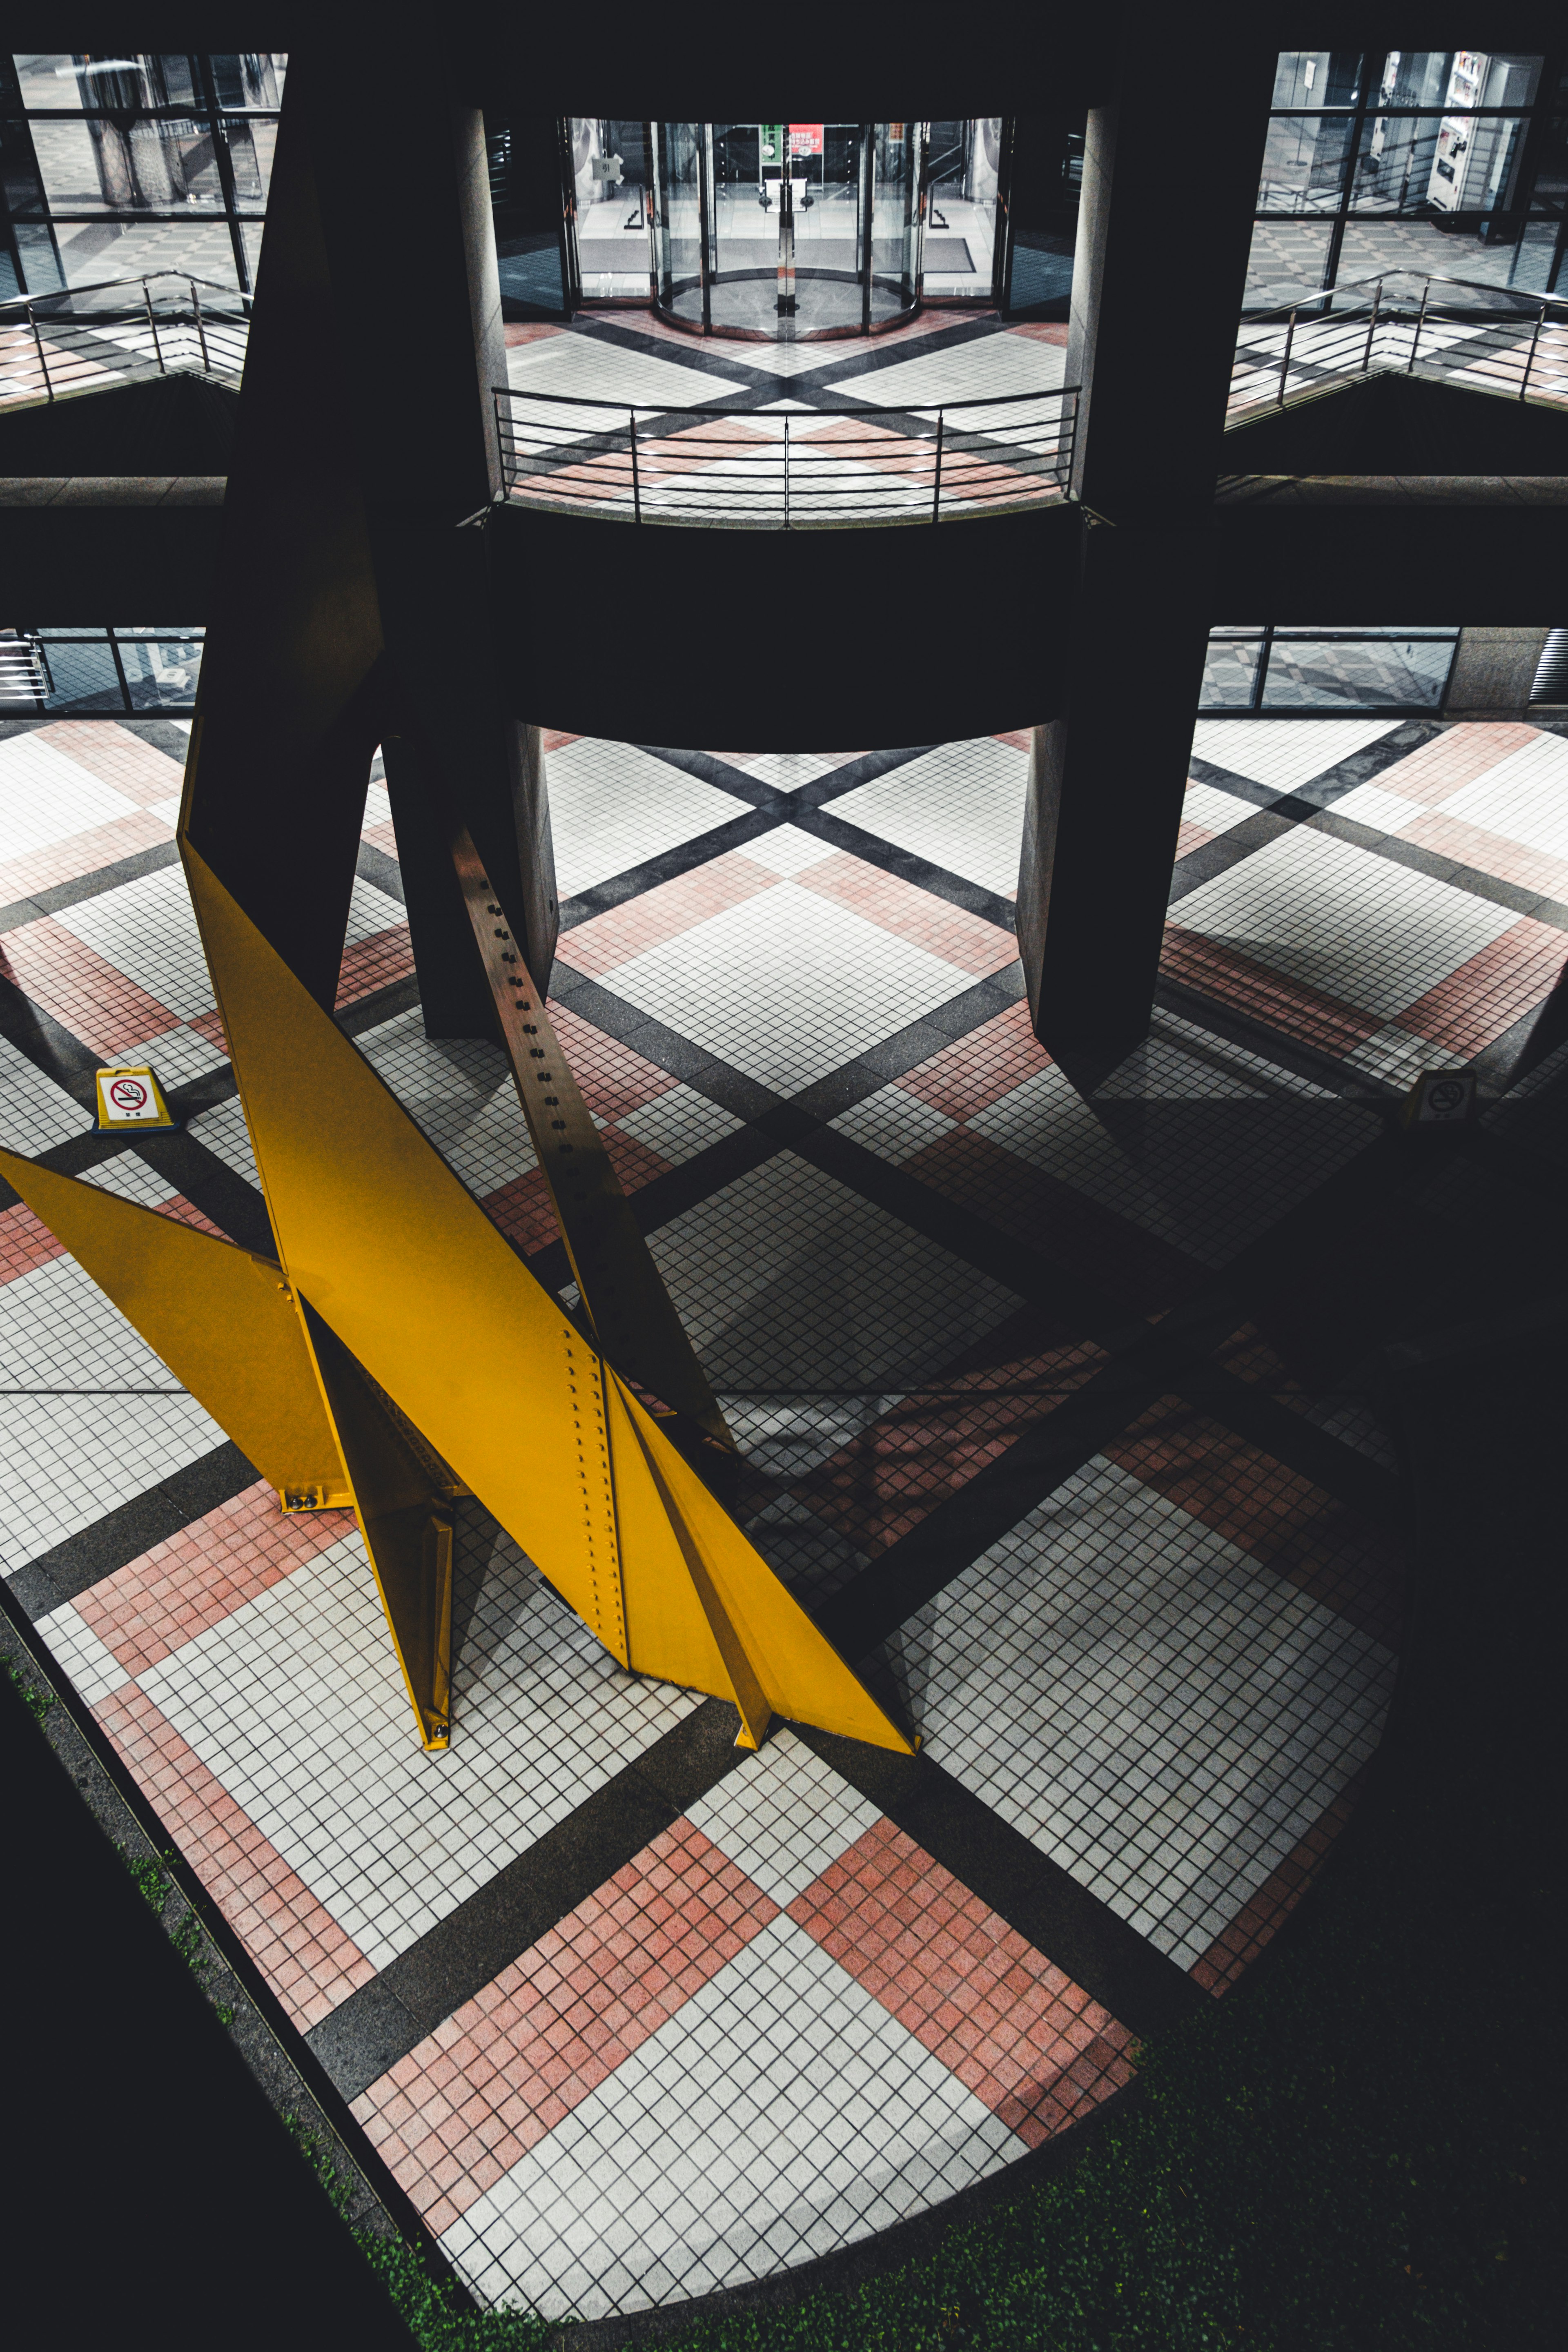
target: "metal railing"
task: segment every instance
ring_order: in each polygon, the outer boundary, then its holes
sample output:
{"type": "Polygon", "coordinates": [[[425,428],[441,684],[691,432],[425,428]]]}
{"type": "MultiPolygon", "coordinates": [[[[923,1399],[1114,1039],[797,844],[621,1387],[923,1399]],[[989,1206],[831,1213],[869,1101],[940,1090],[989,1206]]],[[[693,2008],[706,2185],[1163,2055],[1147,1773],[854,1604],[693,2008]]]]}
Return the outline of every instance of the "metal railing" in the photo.
{"type": "Polygon", "coordinates": [[[494,394],[505,493],[509,500],[627,521],[781,529],[829,528],[871,523],[931,523],[1064,499],[1070,473],[1077,401],[1076,387],[895,411],[862,406],[740,412],[716,405],[678,410],[504,390],[494,394]]]}
{"type": "Polygon", "coordinates": [[[237,384],[243,371],[249,325],[247,296],[184,273],[165,270],[133,278],[12,299],[0,304],[0,404],[46,399],[150,375],[196,373],[237,384]]]}
{"type": "Polygon", "coordinates": [[[1334,382],[1373,373],[1417,373],[1522,399],[1568,404],[1568,299],[1412,271],[1398,271],[1313,295],[1245,320],[1238,339],[1227,410],[1232,419],[1264,407],[1277,407],[1334,382]]]}

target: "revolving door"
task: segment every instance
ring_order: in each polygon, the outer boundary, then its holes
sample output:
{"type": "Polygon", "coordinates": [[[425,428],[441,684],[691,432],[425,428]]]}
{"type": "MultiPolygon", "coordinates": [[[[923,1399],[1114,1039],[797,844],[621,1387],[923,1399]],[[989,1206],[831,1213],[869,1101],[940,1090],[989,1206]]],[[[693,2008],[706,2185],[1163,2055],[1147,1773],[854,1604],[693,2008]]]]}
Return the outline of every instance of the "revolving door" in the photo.
{"type": "Polygon", "coordinates": [[[654,286],[658,309],[673,323],[697,333],[773,341],[853,335],[894,326],[919,309],[921,287],[924,124],[914,122],[791,124],[665,122],[652,125],[654,286]]]}

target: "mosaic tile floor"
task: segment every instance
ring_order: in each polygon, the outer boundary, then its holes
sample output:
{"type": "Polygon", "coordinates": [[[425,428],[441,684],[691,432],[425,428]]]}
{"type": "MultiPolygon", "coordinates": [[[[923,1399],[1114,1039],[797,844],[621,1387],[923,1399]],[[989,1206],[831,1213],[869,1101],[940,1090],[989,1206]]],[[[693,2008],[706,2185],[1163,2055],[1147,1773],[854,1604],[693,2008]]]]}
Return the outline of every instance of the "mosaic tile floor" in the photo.
{"type": "MultiPolygon", "coordinates": [[[[477,1503],[458,1515],[453,1748],[417,1749],[356,1533],[345,1514],[282,1520],[268,1489],[21,1204],[0,1205],[0,1553],[8,1580],[390,2166],[482,2297],[591,2317],[702,2294],[825,2254],[1004,2169],[1131,2080],[1137,2042],[1232,1985],[1300,1897],[1350,1812],[1387,1707],[1399,1643],[1398,1495],[1385,1441],[1363,1402],[1320,1388],[1290,1337],[1247,1320],[1245,1265],[1292,1254],[1366,1168],[1415,1068],[1472,1061],[1492,1090],[1563,962],[1568,902],[1568,742],[1545,729],[1331,719],[1199,725],[1152,1036],[1086,1099],[1030,1034],[1010,924],[1027,746],[1020,737],[830,757],[665,751],[546,736],[564,917],[552,993],[562,1038],[746,1458],[742,1511],[764,1554],[924,1740],[908,1763],[787,1727],[744,1757],[726,1708],[620,1672],[477,1503]]],[[[62,721],[0,730],[0,1128],[6,1143],[171,1214],[266,1245],[256,1174],[174,850],[180,728],[62,721]],[[135,1050],[162,1072],[186,1128],[133,1148],[90,1127],[95,1062],[135,1050]]],[[[500,1053],[423,1037],[384,793],[374,784],[339,1003],[341,1022],[546,1283],[568,1273],[500,1053]]],[[[1562,1053],[1489,1115],[1559,1151],[1562,1053]]]]}

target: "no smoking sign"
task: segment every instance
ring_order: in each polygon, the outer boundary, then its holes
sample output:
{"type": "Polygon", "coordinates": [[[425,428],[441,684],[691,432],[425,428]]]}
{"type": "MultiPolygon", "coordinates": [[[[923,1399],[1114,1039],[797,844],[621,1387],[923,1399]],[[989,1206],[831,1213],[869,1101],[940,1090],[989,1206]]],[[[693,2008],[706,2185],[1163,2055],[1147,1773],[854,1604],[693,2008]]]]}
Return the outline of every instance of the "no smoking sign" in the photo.
{"type": "Polygon", "coordinates": [[[174,1123],[155,1075],[149,1066],[100,1069],[97,1077],[100,1127],[171,1128],[174,1123]]]}

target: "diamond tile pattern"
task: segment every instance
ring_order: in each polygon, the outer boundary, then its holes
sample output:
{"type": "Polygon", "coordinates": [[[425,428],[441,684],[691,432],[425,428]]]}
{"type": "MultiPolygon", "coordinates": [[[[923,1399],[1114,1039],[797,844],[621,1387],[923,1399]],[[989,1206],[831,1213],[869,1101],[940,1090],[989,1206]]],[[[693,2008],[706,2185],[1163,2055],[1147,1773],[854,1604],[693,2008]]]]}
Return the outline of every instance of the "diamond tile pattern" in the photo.
{"type": "MultiPolygon", "coordinates": [[[[927,748],[864,782],[854,753],[718,752],[708,782],[653,751],[553,732],[546,749],[563,897],[616,886],[567,911],[555,1005],[564,1046],[742,1449],[737,1513],[808,1610],[898,1590],[902,1544],[937,1538],[952,1571],[870,1664],[952,1780],[1211,1993],[1231,1986],[1286,1916],[1348,1816],[1388,1704],[1402,1602],[1398,1559],[1343,1496],[1390,1473],[1386,1437],[1362,1402],[1320,1392],[1249,1328],[1215,1356],[1314,1445],[1312,1477],[1177,1397],[1135,1400],[1067,1475],[1049,1469],[1051,1423],[1179,1297],[1213,1297],[1213,1276],[1383,1132],[1377,1095],[1493,1047],[1551,992],[1568,954],[1563,737],[1531,726],[1437,728],[1339,719],[1199,721],[1180,854],[1224,842],[1172,904],[1164,998],[1147,1044],[1086,1090],[1073,1087],[1032,1035],[1003,901],[1016,887],[1027,735],[927,748]],[[1269,793],[1282,803],[1257,848],[1241,831],[1269,793]]],[[[361,2119],[481,2297],[589,2316],[639,2311],[809,2260],[920,2210],[1039,2145],[1130,2078],[1127,2027],[1016,1930],[786,1727],[637,1852],[580,1879],[562,1916],[362,2093],[361,2119]]],[[[454,1748],[421,1753],[360,1541],[345,1514],[285,1517],[259,1483],[47,1611],[43,1633],[297,2022],[321,2025],[416,1943],[434,1982],[496,1879],[559,1827],[586,1871],[621,1772],[691,1717],[698,1698],[622,1673],[476,1503],[459,1508],[454,1748]]],[[[65,721],[0,740],[0,902],[69,879],[74,903],[6,931],[0,1138],[37,1156],[88,1136],[93,1058],[130,1051],[215,1094],[171,1157],[66,1158],[121,1197],[210,1227],[257,1178],[179,869],[165,856],[178,765],[131,726],[65,721]]],[[[24,1208],[0,1203],[0,1546],[10,1575],[203,1459],[223,1436],[24,1208]]],[[[365,1030],[359,1047],[521,1249],[559,1239],[501,1055],[488,1044],[427,1041],[416,1010],[365,1030]]],[[[943,343],[943,329],[854,381],[889,405],[1050,382],[1061,344],[1019,336],[943,343]]],[[[410,943],[397,900],[362,881],[354,893],[342,1001],[407,974],[410,943]]],[[[668,358],[619,347],[628,397],[721,397],[731,383],[668,338],[668,358]]],[[[515,337],[512,367],[537,386],[599,366],[591,335],[515,337]]],[[[1489,1116],[1554,1150],[1559,1055],[1489,1116]]],[[[384,788],[374,782],[366,839],[395,855],[384,788]]]]}

